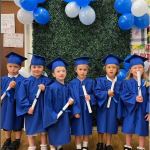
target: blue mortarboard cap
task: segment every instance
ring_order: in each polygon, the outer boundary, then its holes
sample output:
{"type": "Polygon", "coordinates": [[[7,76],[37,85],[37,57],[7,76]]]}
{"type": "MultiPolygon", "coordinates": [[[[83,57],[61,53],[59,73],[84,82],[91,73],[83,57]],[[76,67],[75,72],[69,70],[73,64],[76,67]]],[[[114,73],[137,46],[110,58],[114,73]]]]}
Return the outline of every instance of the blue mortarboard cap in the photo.
{"type": "Polygon", "coordinates": [[[114,54],[110,54],[106,56],[102,61],[105,65],[110,64],[114,64],[119,65],[123,60],[117,56],[113,55],[114,54]]]}
{"type": "Polygon", "coordinates": [[[89,57],[77,57],[79,58],[75,58],[74,61],[75,66],[79,65],[84,64],[88,65],[89,63],[89,57]]]}
{"type": "Polygon", "coordinates": [[[31,65],[40,65],[45,66],[46,62],[45,63],[45,58],[41,56],[33,54],[32,53],[31,65]]]}
{"type": "Polygon", "coordinates": [[[69,65],[65,62],[66,61],[61,58],[57,58],[55,59],[48,64],[50,65],[46,66],[51,70],[53,70],[57,67],[63,67],[61,66],[65,67],[69,65]]]}
{"type": "Polygon", "coordinates": [[[16,53],[12,52],[8,53],[6,56],[8,64],[9,63],[21,65],[23,61],[24,61],[28,58],[26,58],[16,53]]]}
{"type": "Polygon", "coordinates": [[[147,58],[143,57],[142,57],[138,55],[132,54],[134,55],[131,55],[127,60],[126,58],[125,62],[130,63],[130,67],[132,67],[132,66],[140,64],[144,66],[144,61],[149,60],[147,58]]]}

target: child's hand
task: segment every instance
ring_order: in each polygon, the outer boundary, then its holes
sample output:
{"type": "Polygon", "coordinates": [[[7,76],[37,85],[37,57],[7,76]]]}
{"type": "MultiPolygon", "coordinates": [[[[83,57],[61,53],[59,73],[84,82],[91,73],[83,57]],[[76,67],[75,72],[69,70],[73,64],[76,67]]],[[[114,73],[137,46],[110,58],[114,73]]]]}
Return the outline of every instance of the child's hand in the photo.
{"type": "Polygon", "coordinates": [[[114,95],[114,91],[108,90],[108,95],[111,97],[115,96],[114,95]]]}
{"type": "Polygon", "coordinates": [[[142,103],[143,101],[143,97],[141,96],[137,96],[136,99],[137,102],[142,103]]]}
{"type": "Polygon", "coordinates": [[[32,115],[34,110],[31,106],[28,111],[28,114],[32,115]]]}
{"type": "Polygon", "coordinates": [[[90,101],[91,97],[90,99],[90,95],[86,95],[85,97],[86,101],[90,101]]]}
{"type": "Polygon", "coordinates": [[[38,84],[39,89],[41,89],[41,91],[45,91],[45,85],[44,84],[40,84],[39,86],[38,84]]]}
{"type": "Polygon", "coordinates": [[[68,101],[69,105],[71,105],[75,102],[74,101],[71,97],[68,101]]]}
{"type": "Polygon", "coordinates": [[[73,115],[76,117],[74,118],[80,118],[80,115],[78,114],[73,115]]]}
{"type": "Polygon", "coordinates": [[[145,119],[147,120],[145,121],[150,121],[150,114],[146,114],[145,119]]]}
{"type": "Polygon", "coordinates": [[[10,89],[11,88],[15,88],[16,84],[16,82],[15,81],[11,81],[9,84],[10,89]]]}

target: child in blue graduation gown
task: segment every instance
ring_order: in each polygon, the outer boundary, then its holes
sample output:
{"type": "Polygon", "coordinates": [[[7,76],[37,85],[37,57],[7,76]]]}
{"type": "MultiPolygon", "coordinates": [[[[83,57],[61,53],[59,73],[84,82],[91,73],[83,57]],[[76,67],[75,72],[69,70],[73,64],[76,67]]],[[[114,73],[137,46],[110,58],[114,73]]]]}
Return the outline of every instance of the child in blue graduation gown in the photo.
{"type": "Polygon", "coordinates": [[[88,145],[89,135],[93,134],[92,133],[92,114],[89,112],[86,101],[90,102],[90,106],[91,105],[95,104],[94,91],[94,80],[86,77],[89,69],[89,58],[87,57],[82,57],[74,59],[75,63],[75,72],[77,73],[77,77],[70,82],[69,87],[70,85],[71,95],[75,101],[72,109],[72,113],[73,117],[71,120],[71,129],[72,135],[76,136],[75,137],[76,147],[76,149],[81,150],[81,149],[86,150],[88,149],[88,145]],[[86,86],[85,87],[87,93],[85,96],[84,94],[82,86],[86,86]],[[83,139],[83,144],[82,142],[83,139]]]}
{"type": "Polygon", "coordinates": [[[132,150],[131,142],[132,138],[132,134],[135,134],[139,136],[139,145],[137,148],[137,150],[144,150],[144,141],[146,136],[148,136],[148,121],[150,120],[149,107],[148,93],[148,89],[146,86],[144,78],[144,61],[147,59],[137,55],[132,55],[125,61],[128,63],[130,63],[130,67],[129,74],[126,81],[123,82],[121,92],[121,98],[123,105],[122,110],[123,108],[123,125],[122,130],[123,132],[126,136],[126,144],[124,147],[125,150],[132,150]],[[137,73],[139,71],[140,71],[142,76],[141,77],[141,86],[139,87],[138,88],[137,73]],[[141,89],[141,93],[140,95],[138,94],[141,89]]]}
{"type": "Polygon", "coordinates": [[[105,68],[106,76],[104,77],[100,77],[96,79],[95,93],[97,102],[97,123],[98,139],[99,143],[97,145],[97,150],[113,150],[113,148],[111,145],[112,134],[117,134],[118,129],[117,116],[118,103],[119,99],[120,81],[117,80],[117,75],[119,68],[119,64],[120,64],[122,60],[118,57],[114,55],[110,54],[103,59],[103,63],[105,64],[104,70],[105,68]],[[106,134],[106,144],[104,141],[104,134],[106,134]],[[112,85],[114,85],[114,89],[113,87],[112,85]]]}
{"type": "Polygon", "coordinates": [[[51,84],[52,80],[47,77],[42,75],[42,74],[44,70],[45,62],[45,58],[37,55],[33,55],[32,57],[31,64],[31,71],[32,75],[24,81],[23,82],[20,87],[18,96],[19,102],[18,104],[17,115],[20,116],[24,115],[25,117],[25,128],[28,139],[29,145],[28,150],[35,150],[36,148],[34,136],[38,135],[36,134],[41,134],[41,150],[47,150],[46,132],[43,126],[43,113],[44,95],[45,87],[50,84],[51,84]],[[35,106],[33,109],[32,105],[36,96],[38,89],[42,90],[38,98],[37,96],[37,101],[35,106]]]}
{"type": "Polygon", "coordinates": [[[7,150],[11,149],[12,150],[16,150],[19,148],[21,135],[21,131],[23,127],[23,117],[17,117],[16,112],[16,95],[18,91],[19,87],[21,83],[24,79],[24,77],[19,74],[19,71],[21,67],[22,62],[25,60],[26,60],[26,58],[13,52],[11,52],[6,56],[7,60],[7,65],[8,75],[2,77],[1,82],[1,97],[6,91],[6,93],[5,97],[1,101],[1,128],[4,129],[6,138],[6,140],[3,146],[2,145],[2,150],[7,150]],[[11,131],[14,131],[16,140],[11,143],[11,131]],[[11,88],[9,90],[5,90],[9,87],[11,88]]]}
{"type": "Polygon", "coordinates": [[[63,149],[62,146],[63,145],[69,143],[70,143],[70,128],[69,115],[68,110],[64,111],[63,109],[63,113],[58,119],[58,113],[62,110],[66,103],[67,103],[72,106],[73,102],[70,98],[68,85],[66,83],[65,85],[66,71],[66,66],[68,65],[64,60],[60,58],[57,58],[51,62],[48,66],[49,69],[52,70],[53,73],[52,74],[55,78],[56,79],[50,86],[46,88],[44,103],[44,125],[46,129],[47,129],[49,142],[51,150],[55,150],[57,146],[57,149],[63,149]]]}

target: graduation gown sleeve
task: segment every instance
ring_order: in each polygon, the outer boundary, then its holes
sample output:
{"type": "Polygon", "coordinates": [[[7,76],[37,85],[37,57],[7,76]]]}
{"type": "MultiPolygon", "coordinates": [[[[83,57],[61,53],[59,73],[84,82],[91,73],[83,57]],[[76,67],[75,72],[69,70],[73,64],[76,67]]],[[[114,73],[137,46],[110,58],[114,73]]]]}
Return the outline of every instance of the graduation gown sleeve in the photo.
{"type": "Polygon", "coordinates": [[[27,87],[29,86],[26,85],[27,83],[26,79],[23,83],[21,83],[20,87],[17,93],[17,98],[18,102],[17,109],[17,116],[20,116],[26,114],[31,106],[29,99],[27,95],[28,91],[27,93],[27,87]]]}
{"type": "Polygon", "coordinates": [[[122,85],[121,95],[121,99],[122,99],[124,103],[129,104],[133,104],[133,106],[136,102],[136,99],[137,93],[135,93],[135,90],[132,90],[133,86],[130,81],[129,83],[127,80],[125,80],[122,85]]]}
{"type": "Polygon", "coordinates": [[[45,91],[44,100],[44,114],[43,118],[44,122],[44,128],[46,128],[56,123],[57,121],[57,114],[53,108],[52,100],[53,96],[53,94],[52,90],[50,86],[47,86],[45,91]]]}
{"type": "Polygon", "coordinates": [[[74,99],[74,102],[71,108],[71,113],[72,115],[79,114],[80,114],[80,106],[77,99],[77,95],[76,94],[80,93],[78,91],[79,89],[78,88],[74,88],[74,84],[77,84],[75,83],[70,82],[69,86],[69,90],[70,96],[71,97],[74,99]]]}
{"type": "Polygon", "coordinates": [[[96,79],[95,94],[97,101],[99,107],[103,107],[102,106],[108,99],[108,92],[103,85],[104,85],[104,83],[103,79],[99,78],[97,79],[96,79]]]}

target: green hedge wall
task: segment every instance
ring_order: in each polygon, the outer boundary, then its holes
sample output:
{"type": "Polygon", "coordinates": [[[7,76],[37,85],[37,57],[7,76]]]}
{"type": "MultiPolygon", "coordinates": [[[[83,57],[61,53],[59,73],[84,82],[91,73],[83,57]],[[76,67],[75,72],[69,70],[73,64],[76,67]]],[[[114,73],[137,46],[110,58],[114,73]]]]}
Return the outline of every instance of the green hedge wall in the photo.
{"type": "Polygon", "coordinates": [[[123,58],[130,53],[130,31],[124,31],[120,30],[117,24],[118,16],[113,7],[114,0],[97,0],[90,5],[95,9],[96,15],[96,20],[91,26],[86,26],[81,23],[80,22],[78,17],[74,19],[68,18],[65,14],[65,9],[66,3],[61,0],[49,0],[44,4],[41,5],[49,10],[52,15],[52,21],[44,26],[34,23],[33,30],[33,49],[35,54],[39,54],[47,58],[47,64],[51,60],[57,57],[61,57],[67,60],[70,65],[68,68],[68,80],[69,80],[75,77],[73,66],[73,58],[81,56],[87,56],[91,57],[91,66],[89,74],[90,77],[97,77],[104,74],[103,73],[102,65],[101,61],[103,57],[110,53],[115,54],[123,58]]]}

